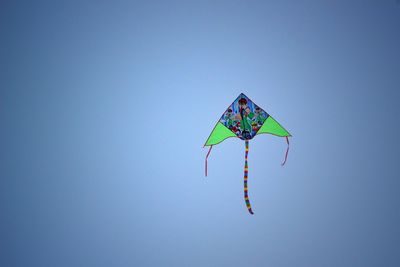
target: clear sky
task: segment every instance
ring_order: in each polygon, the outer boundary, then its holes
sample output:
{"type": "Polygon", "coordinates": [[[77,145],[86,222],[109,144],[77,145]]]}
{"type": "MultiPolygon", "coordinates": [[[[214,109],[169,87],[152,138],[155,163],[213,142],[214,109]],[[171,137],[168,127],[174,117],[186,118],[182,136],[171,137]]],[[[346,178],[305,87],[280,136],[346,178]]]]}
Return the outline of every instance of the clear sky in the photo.
{"type": "Polygon", "coordinates": [[[400,2],[395,0],[371,1],[39,1],[3,1],[0,7],[0,266],[10,267],[133,266],[270,266],[277,267],[400,266],[399,100],[400,94],[400,2]],[[280,167],[286,147],[284,139],[269,135],[260,135],[250,141],[249,162],[249,193],[255,216],[248,215],[243,198],[244,141],[231,137],[214,148],[209,159],[209,176],[204,178],[204,160],[207,150],[202,146],[226,107],[242,92],[282,124],[293,135],[287,166],[280,167]]]}

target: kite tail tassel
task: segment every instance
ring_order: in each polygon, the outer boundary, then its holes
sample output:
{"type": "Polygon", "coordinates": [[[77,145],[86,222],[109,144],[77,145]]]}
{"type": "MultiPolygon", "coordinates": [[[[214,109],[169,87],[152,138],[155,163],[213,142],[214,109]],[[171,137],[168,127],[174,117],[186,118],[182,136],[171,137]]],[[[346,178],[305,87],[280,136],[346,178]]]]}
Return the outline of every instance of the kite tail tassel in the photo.
{"type": "Polygon", "coordinates": [[[248,187],[247,183],[248,177],[248,162],[247,164],[248,156],[249,146],[249,142],[247,139],[245,142],[245,158],[244,177],[244,197],[247,208],[250,214],[254,214],[252,210],[248,195],[248,187]]]}
{"type": "Polygon", "coordinates": [[[208,170],[207,165],[207,160],[211,151],[212,147],[212,145],[211,145],[208,152],[206,156],[205,163],[205,175],[207,178],[207,168],[208,170]]]}
{"type": "Polygon", "coordinates": [[[289,149],[289,140],[287,136],[286,137],[287,147],[285,155],[284,160],[281,165],[284,166],[287,160],[289,149]]]}

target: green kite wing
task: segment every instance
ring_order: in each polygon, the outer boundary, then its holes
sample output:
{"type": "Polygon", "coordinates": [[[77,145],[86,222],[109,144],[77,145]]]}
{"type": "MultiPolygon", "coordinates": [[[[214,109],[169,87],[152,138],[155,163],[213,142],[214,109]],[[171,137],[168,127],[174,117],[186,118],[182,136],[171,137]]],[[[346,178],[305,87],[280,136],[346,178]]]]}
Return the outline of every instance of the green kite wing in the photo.
{"type": "Polygon", "coordinates": [[[230,137],[237,137],[230,129],[225,126],[220,122],[218,122],[215,126],[209,137],[206,142],[204,146],[210,146],[215,145],[220,143],[226,139],[230,137]]]}

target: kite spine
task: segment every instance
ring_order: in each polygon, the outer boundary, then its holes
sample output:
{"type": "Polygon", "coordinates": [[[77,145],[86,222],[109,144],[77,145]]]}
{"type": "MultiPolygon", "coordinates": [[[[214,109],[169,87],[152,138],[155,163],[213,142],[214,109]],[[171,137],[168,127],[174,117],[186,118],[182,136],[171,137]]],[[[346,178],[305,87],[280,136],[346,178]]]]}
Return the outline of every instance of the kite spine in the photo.
{"type": "Polygon", "coordinates": [[[248,161],[249,142],[248,140],[245,140],[245,157],[244,176],[244,197],[247,208],[250,214],[254,214],[251,208],[251,206],[248,195],[248,187],[247,183],[248,179],[248,164],[247,159],[248,161]]]}

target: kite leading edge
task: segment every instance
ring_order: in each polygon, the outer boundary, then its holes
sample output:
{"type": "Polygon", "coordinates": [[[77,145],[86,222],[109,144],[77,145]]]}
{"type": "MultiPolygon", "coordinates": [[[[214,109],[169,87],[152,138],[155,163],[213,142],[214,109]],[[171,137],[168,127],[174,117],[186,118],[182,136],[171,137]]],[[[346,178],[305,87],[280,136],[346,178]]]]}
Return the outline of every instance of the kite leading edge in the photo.
{"type": "Polygon", "coordinates": [[[244,178],[244,197],[247,208],[250,214],[254,214],[251,207],[248,195],[248,162],[249,140],[259,134],[271,134],[280,137],[286,137],[287,147],[282,167],[286,163],[289,150],[289,141],[288,137],[292,135],[285,129],[273,118],[266,112],[258,106],[242,93],[236,99],[227,109],[218,121],[204,145],[210,147],[205,160],[205,176],[207,176],[207,161],[213,146],[220,143],[226,139],[232,137],[237,137],[245,141],[245,155],[244,178]]]}

